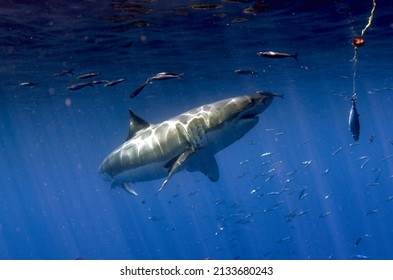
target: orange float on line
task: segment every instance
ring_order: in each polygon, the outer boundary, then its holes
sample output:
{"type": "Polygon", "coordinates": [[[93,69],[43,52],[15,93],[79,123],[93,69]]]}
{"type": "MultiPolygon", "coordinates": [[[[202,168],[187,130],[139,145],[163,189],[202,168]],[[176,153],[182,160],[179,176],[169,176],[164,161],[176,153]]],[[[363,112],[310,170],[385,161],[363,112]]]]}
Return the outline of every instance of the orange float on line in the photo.
{"type": "Polygon", "coordinates": [[[365,44],[365,40],[363,38],[359,37],[360,38],[354,38],[354,39],[352,43],[355,47],[360,47],[364,45],[365,44]]]}

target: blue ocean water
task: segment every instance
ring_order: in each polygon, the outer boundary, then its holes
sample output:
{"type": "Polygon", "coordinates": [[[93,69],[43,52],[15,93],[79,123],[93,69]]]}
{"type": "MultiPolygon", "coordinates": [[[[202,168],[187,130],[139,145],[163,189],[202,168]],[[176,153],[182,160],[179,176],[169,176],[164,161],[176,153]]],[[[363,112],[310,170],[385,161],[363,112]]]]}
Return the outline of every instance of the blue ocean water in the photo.
{"type": "Polygon", "coordinates": [[[355,66],[352,41],[367,24],[374,1],[342,1],[237,0],[209,1],[123,0],[47,1],[3,0],[0,9],[1,92],[0,101],[0,259],[393,259],[393,131],[392,10],[392,1],[378,0],[370,26],[364,33],[365,45],[358,48],[357,62],[355,66]],[[133,196],[119,188],[113,188],[98,175],[98,166],[107,155],[124,141],[128,133],[129,108],[148,122],[157,123],[193,108],[225,98],[253,93],[258,90],[268,90],[285,95],[284,99],[276,98],[268,109],[260,115],[260,121],[248,134],[216,155],[221,177],[214,183],[201,173],[184,171],[176,173],[159,195],[154,196],[164,179],[134,184],[139,196],[133,196]],[[354,87],[354,80],[361,128],[359,141],[355,143],[348,129],[348,119],[354,87]],[[151,82],[135,99],[128,98],[131,92],[159,72],[184,73],[183,78],[151,82]],[[75,90],[66,88],[79,82],[121,79],[126,80],[110,88],[98,83],[75,90]],[[298,54],[298,61],[293,58],[273,59],[256,55],[260,50],[298,54]],[[87,73],[101,73],[97,77],[78,81],[77,76],[87,73]],[[238,69],[251,70],[259,73],[243,75],[234,72],[238,69]]]}

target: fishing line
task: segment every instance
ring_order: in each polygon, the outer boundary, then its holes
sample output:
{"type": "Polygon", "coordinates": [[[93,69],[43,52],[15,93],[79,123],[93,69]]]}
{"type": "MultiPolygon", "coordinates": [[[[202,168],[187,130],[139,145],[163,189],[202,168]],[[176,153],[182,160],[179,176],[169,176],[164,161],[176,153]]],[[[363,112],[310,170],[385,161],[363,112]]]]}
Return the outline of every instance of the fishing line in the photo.
{"type": "Polygon", "coordinates": [[[374,16],[374,12],[376,7],[376,0],[373,0],[373,6],[371,10],[369,18],[368,17],[368,22],[364,28],[361,33],[361,37],[363,37],[366,30],[368,29],[372,22],[374,16]]]}
{"type": "Polygon", "coordinates": [[[354,56],[352,60],[353,64],[353,90],[351,99],[352,101],[352,106],[350,111],[349,120],[349,128],[355,141],[359,139],[360,126],[359,121],[359,115],[357,111],[356,104],[357,97],[356,88],[357,65],[358,57],[358,48],[365,44],[364,35],[366,31],[370,26],[374,17],[374,13],[376,6],[376,0],[373,0],[373,5],[368,18],[368,22],[362,30],[360,36],[353,39],[352,44],[354,47],[354,56]]]}
{"type": "Polygon", "coordinates": [[[353,94],[356,94],[356,81],[355,83],[356,75],[356,71],[358,52],[358,48],[364,45],[365,44],[364,35],[366,31],[370,26],[374,17],[374,13],[376,6],[376,0],[373,0],[373,7],[372,7],[368,21],[364,28],[362,29],[360,37],[356,37],[354,38],[352,43],[354,47],[354,56],[352,60],[353,62],[353,89],[353,94]]]}

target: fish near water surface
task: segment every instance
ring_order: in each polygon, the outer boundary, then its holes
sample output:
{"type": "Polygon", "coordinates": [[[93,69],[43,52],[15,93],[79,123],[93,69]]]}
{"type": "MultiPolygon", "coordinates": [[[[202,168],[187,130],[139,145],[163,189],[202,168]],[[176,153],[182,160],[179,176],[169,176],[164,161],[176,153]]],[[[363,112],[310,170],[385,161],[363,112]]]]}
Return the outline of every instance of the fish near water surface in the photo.
{"type": "Polygon", "coordinates": [[[88,79],[101,75],[101,73],[86,73],[88,74],[83,74],[78,76],[77,79],[88,79]]]}
{"type": "Polygon", "coordinates": [[[21,82],[20,81],[19,86],[26,87],[33,87],[38,85],[37,83],[31,82],[21,82]]]}
{"type": "Polygon", "coordinates": [[[169,72],[161,72],[149,78],[135,90],[129,95],[129,98],[133,98],[137,96],[145,87],[147,85],[153,81],[156,80],[166,80],[183,77],[184,73],[179,73],[181,74],[169,72]]]}
{"type": "Polygon", "coordinates": [[[93,83],[91,82],[85,82],[83,83],[79,83],[73,84],[67,87],[67,90],[78,90],[83,88],[87,86],[93,86],[93,83]]]}
{"type": "Polygon", "coordinates": [[[158,73],[152,77],[149,78],[150,81],[157,80],[166,80],[176,78],[180,78],[185,74],[183,73],[179,73],[181,74],[169,72],[161,72],[159,73],[158,73]]]}
{"type": "Polygon", "coordinates": [[[293,58],[298,61],[298,55],[297,53],[293,54],[284,53],[278,52],[268,51],[264,51],[266,52],[257,52],[257,55],[269,58],[293,58]]]}
{"type": "Polygon", "coordinates": [[[236,74],[243,75],[257,75],[258,73],[257,71],[245,69],[238,69],[234,71],[236,74]]]}
{"type": "Polygon", "coordinates": [[[108,155],[99,166],[99,172],[103,177],[111,182],[112,186],[119,186],[133,195],[137,194],[128,183],[150,181],[162,178],[166,178],[157,192],[160,192],[174,174],[179,171],[184,169],[191,172],[199,171],[206,175],[213,182],[219,180],[219,169],[214,155],[240,139],[258,123],[259,119],[258,115],[270,106],[274,98],[281,95],[260,91],[254,94],[235,97],[222,100],[196,108],[157,124],[151,124],[139,117],[130,110],[130,125],[129,134],[125,142],[108,155]]]}
{"type": "Polygon", "coordinates": [[[74,68],[70,68],[72,69],[68,69],[62,70],[53,74],[54,77],[61,77],[67,75],[73,75],[74,68]]]}
{"type": "Polygon", "coordinates": [[[121,79],[111,80],[113,81],[107,81],[104,85],[105,87],[109,87],[114,86],[125,81],[127,79],[123,78],[119,78],[121,79]]]}

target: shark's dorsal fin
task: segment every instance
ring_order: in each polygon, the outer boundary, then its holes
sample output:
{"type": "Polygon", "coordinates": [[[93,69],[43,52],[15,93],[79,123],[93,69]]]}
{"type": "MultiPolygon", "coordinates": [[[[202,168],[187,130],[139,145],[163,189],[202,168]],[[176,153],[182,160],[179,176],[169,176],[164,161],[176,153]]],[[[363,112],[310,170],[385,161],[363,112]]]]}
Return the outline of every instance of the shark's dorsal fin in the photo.
{"type": "Polygon", "coordinates": [[[129,131],[126,141],[134,137],[137,132],[142,129],[146,128],[150,126],[150,123],[149,123],[135,114],[132,110],[129,109],[130,119],[129,131]]]}

